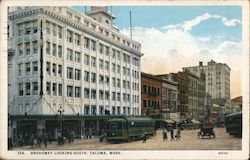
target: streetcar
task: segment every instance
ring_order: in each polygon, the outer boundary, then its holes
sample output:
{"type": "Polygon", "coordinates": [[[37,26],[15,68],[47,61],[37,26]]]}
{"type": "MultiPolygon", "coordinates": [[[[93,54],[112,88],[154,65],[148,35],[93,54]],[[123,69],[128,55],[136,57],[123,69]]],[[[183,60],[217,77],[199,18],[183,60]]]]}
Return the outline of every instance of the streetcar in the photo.
{"type": "Polygon", "coordinates": [[[242,137],[242,112],[236,112],[238,113],[233,113],[226,116],[225,120],[226,126],[226,132],[230,134],[231,135],[237,136],[238,137],[242,137]]]}
{"type": "Polygon", "coordinates": [[[130,141],[142,139],[144,134],[146,133],[146,137],[155,135],[156,131],[155,130],[155,120],[151,119],[153,118],[145,117],[118,117],[120,118],[116,118],[110,119],[106,121],[105,132],[105,139],[110,142],[117,142],[130,141]]]}

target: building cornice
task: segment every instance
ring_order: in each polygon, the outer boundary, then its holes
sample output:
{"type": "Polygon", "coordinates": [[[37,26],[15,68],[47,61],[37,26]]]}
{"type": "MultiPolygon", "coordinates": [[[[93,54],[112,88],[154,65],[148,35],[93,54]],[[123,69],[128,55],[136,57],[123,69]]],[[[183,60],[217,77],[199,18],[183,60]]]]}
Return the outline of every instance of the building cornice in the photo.
{"type": "Polygon", "coordinates": [[[29,9],[31,8],[18,11],[13,12],[9,14],[8,18],[11,20],[19,18],[23,18],[28,16],[40,13],[49,16],[69,25],[75,28],[91,35],[96,38],[107,42],[117,47],[121,48],[126,51],[130,53],[132,53],[140,57],[144,55],[140,52],[137,52],[137,51],[133,49],[113,41],[108,38],[93,31],[81,24],[76,24],[78,23],[74,21],[67,18],[62,15],[59,15],[53,12],[46,8],[38,7],[34,7],[36,8],[29,9]]]}

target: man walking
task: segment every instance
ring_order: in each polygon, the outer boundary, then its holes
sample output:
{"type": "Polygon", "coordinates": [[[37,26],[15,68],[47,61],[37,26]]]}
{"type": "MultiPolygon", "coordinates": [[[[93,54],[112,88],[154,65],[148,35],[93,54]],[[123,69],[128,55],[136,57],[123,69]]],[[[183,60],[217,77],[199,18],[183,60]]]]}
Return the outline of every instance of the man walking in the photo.
{"type": "Polygon", "coordinates": [[[143,143],[146,143],[147,137],[147,132],[145,130],[142,137],[143,139],[143,143]]]}
{"type": "Polygon", "coordinates": [[[162,132],[163,140],[164,143],[167,139],[167,131],[165,127],[162,132]]]}
{"type": "Polygon", "coordinates": [[[172,125],[170,128],[171,137],[171,141],[174,140],[174,129],[172,125]]]}

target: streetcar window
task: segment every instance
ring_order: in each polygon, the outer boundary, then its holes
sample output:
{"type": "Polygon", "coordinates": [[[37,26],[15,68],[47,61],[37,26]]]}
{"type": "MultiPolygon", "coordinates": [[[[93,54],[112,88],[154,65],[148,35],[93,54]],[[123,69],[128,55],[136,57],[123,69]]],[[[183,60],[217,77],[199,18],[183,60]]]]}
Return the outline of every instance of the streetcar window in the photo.
{"type": "Polygon", "coordinates": [[[120,130],[122,127],[121,123],[115,122],[111,123],[110,124],[109,129],[114,130],[120,130]]]}

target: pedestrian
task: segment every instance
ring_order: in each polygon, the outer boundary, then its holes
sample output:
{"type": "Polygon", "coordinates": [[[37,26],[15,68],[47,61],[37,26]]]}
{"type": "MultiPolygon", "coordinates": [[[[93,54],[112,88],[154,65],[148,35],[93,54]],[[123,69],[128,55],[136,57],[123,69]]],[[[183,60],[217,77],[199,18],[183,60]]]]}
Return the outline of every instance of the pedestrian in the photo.
{"type": "Polygon", "coordinates": [[[90,140],[92,137],[92,130],[93,129],[89,128],[89,132],[88,132],[90,140]]]}
{"type": "Polygon", "coordinates": [[[35,140],[34,134],[32,132],[30,139],[30,144],[33,149],[34,142],[34,138],[35,140]]]}
{"type": "Polygon", "coordinates": [[[58,131],[57,137],[58,145],[61,145],[62,143],[62,136],[61,131],[58,131]]]}
{"type": "Polygon", "coordinates": [[[51,145],[52,142],[52,133],[50,131],[48,134],[48,140],[51,145]]]}
{"type": "Polygon", "coordinates": [[[176,140],[180,140],[181,134],[181,132],[179,128],[177,129],[177,133],[175,137],[176,137],[176,140]]]}
{"type": "Polygon", "coordinates": [[[37,142],[39,147],[41,147],[42,139],[42,134],[40,130],[37,136],[37,142]]]}
{"type": "Polygon", "coordinates": [[[165,127],[162,132],[163,140],[163,142],[167,140],[167,131],[165,127]]]}
{"type": "Polygon", "coordinates": [[[42,137],[43,141],[44,144],[47,149],[48,136],[46,132],[44,132],[42,137]]]}
{"type": "Polygon", "coordinates": [[[171,141],[174,140],[174,128],[172,126],[170,129],[171,139],[171,141]]]}
{"type": "Polygon", "coordinates": [[[143,143],[146,143],[147,137],[147,133],[144,129],[143,137],[142,135],[143,141],[143,143]]]}

